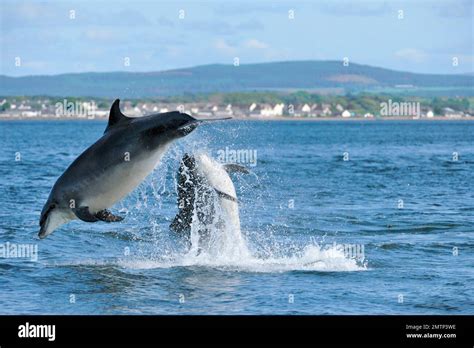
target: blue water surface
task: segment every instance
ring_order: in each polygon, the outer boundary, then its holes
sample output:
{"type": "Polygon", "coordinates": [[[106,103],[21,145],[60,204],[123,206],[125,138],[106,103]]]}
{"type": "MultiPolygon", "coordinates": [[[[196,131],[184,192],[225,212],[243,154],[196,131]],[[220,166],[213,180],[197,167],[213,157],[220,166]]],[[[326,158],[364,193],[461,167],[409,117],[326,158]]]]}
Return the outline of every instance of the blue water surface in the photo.
{"type": "Polygon", "coordinates": [[[39,215],[54,182],[75,158],[102,135],[106,123],[97,121],[6,121],[0,123],[0,244],[30,244],[38,248],[37,257],[0,257],[0,314],[474,314],[474,121],[380,121],[310,121],[230,121],[205,125],[172,145],[160,164],[145,182],[111,210],[126,217],[123,222],[111,224],[74,221],[62,227],[42,241],[37,238],[39,215]],[[206,259],[185,255],[180,242],[167,228],[176,213],[175,174],[183,152],[206,151],[215,157],[226,149],[257,151],[256,165],[247,164],[253,173],[232,175],[239,198],[242,230],[250,255],[239,257],[225,255],[206,259]],[[364,258],[353,259],[339,247],[348,245],[362,247],[364,258]]]}

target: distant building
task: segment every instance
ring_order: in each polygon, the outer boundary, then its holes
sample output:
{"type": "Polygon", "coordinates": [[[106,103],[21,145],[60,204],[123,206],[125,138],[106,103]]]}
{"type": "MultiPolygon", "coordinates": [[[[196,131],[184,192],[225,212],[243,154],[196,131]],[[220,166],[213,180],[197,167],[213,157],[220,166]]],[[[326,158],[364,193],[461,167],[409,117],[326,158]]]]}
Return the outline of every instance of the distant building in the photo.
{"type": "Polygon", "coordinates": [[[267,117],[272,116],[273,112],[273,109],[271,105],[269,104],[264,104],[260,106],[260,116],[265,117],[267,117]]]}
{"type": "Polygon", "coordinates": [[[342,117],[344,118],[348,118],[352,116],[351,112],[347,111],[349,110],[344,110],[341,114],[342,117]]]}
{"type": "Polygon", "coordinates": [[[26,117],[37,117],[41,115],[41,111],[22,111],[21,114],[21,116],[26,117]]]}
{"type": "Polygon", "coordinates": [[[321,106],[321,112],[322,110],[321,116],[331,116],[332,114],[331,105],[329,104],[324,104],[324,102],[321,106]]]}
{"type": "Polygon", "coordinates": [[[447,107],[443,109],[443,113],[445,117],[452,118],[459,118],[463,116],[464,115],[460,112],[454,110],[451,108],[447,107]]]}
{"type": "Polygon", "coordinates": [[[285,106],[282,102],[281,104],[276,104],[273,106],[269,104],[264,104],[260,109],[260,116],[265,117],[272,117],[281,116],[283,115],[284,107],[285,106]]]}
{"type": "Polygon", "coordinates": [[[262,106],[258,105],[254,103],[249,107],[249,116],[252,117],[260,117],[261,115],[262,110],[262,106]]]}
{"type": "Polygon", "coordinates": [[[311,112],[311,108],[308,104],[304,104],[301,108],[301,112],[304,114],[309,114],[311,112]]]}
{"type": "Polygon", "coordinates": [[[109,113],[109,111],[105,110],[95,110],[91,111],[91,117],[97,117],[101,118],[104,117],[108,117],[109,113]]]}

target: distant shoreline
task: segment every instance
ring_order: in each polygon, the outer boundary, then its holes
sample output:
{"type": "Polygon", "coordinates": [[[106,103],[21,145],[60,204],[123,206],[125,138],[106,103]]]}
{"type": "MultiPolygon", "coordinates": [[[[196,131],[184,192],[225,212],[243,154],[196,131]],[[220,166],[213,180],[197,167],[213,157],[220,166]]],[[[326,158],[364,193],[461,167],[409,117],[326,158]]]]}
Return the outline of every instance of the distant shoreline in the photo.
{"type": "MultiPolygon", "coordinates": [[[[235,117],[231,120],[246,121],[296,121],[303,122],[307,121],[312,122],[350,121],[348,122],[359,121],[422,121],[474,121],[474,117],[465,117],[459,118],[438,116],[429,118],[395,117],[375,117],[371,118],[359,117],[352,117],[348,118],[338,117],[235,117]]],[[[0,116],[0,121],[101,121],[106,122],[109,118],[81,118],[73,117],[75,118],[67,117],[10,117],[0,116]]]]}

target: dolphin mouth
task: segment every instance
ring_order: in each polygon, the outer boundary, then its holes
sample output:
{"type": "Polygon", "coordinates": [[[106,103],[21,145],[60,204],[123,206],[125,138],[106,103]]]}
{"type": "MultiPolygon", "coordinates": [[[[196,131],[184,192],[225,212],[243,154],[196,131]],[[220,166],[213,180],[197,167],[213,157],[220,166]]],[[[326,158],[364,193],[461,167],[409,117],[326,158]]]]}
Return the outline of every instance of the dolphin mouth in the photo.
{"type": "Polygon", "coordinates": [[[52,231],[48,231],[48,223],[49,217],[47,217],[40,225],[40,231],[39,229],[38,235],[39,239],[43,239],[47,237],[48,235],[52,233],[52,231]]]}
{"type": "Polygon", "coordinates": [[[193,131],[202,123],[214,122],[232,119],[232,117],[223,117],[225,118],[221,118],[201,119],[193,119],[187,123],[177,128],[177,130],[181,136],[183,136],[187,135],[193,131]]]}
{"type": "Polygon", "coordinates": [[[47,225],[46,220],[44,223],[40,225],[40,229],[38,233],[38,235],[39,239],[43,239],[47,237],[50,233],[47,233],[47,225]]]}
{"type": "Polygon", "coordinates": [[[43,239],[47,237],[47,235],[45,231],[41,228],[38,234],[39,239],[43,239]]]}
{"type": "Polygon", "coordinates": [[[200,123],[203,122],[214,122],[226,120],[232,119],[234,117],[232,117],[228,116],[230,117],[215,118],[199,119],[195,119],[196,121],[200,123]]]}

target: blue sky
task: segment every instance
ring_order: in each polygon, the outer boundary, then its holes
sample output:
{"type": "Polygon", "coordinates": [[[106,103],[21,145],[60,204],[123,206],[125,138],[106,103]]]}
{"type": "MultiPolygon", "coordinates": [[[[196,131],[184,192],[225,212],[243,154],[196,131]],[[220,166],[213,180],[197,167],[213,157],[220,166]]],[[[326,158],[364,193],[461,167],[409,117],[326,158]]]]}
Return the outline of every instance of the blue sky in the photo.
{"type": "Polygon", "coordinates": [[[21,1],[3,0],[0,5],[1,15],[0,39],[1,57],[0,74],[14,76],[93,71],[155,71],[213,63],[232,64],[234,57],[238,57],[241,64],[274,61],[297,60],[341,60],[346,56],[353,62],[400,70],[427,73],[462,73],[474,71],[473,32],[473,0],[367,1],[363,0],[303,1],[232,0],[222,1],[21,1]],[[289,19],[289,10],[294,10],[294,19],[289,19]],[[453,57],[457,57],[458,66],[453,66],[453,57]],[[399,10],[403,11],[403,19],[399,19],[399,10]],[[70,18],[73,10],[76,18],[70,18]]]}

